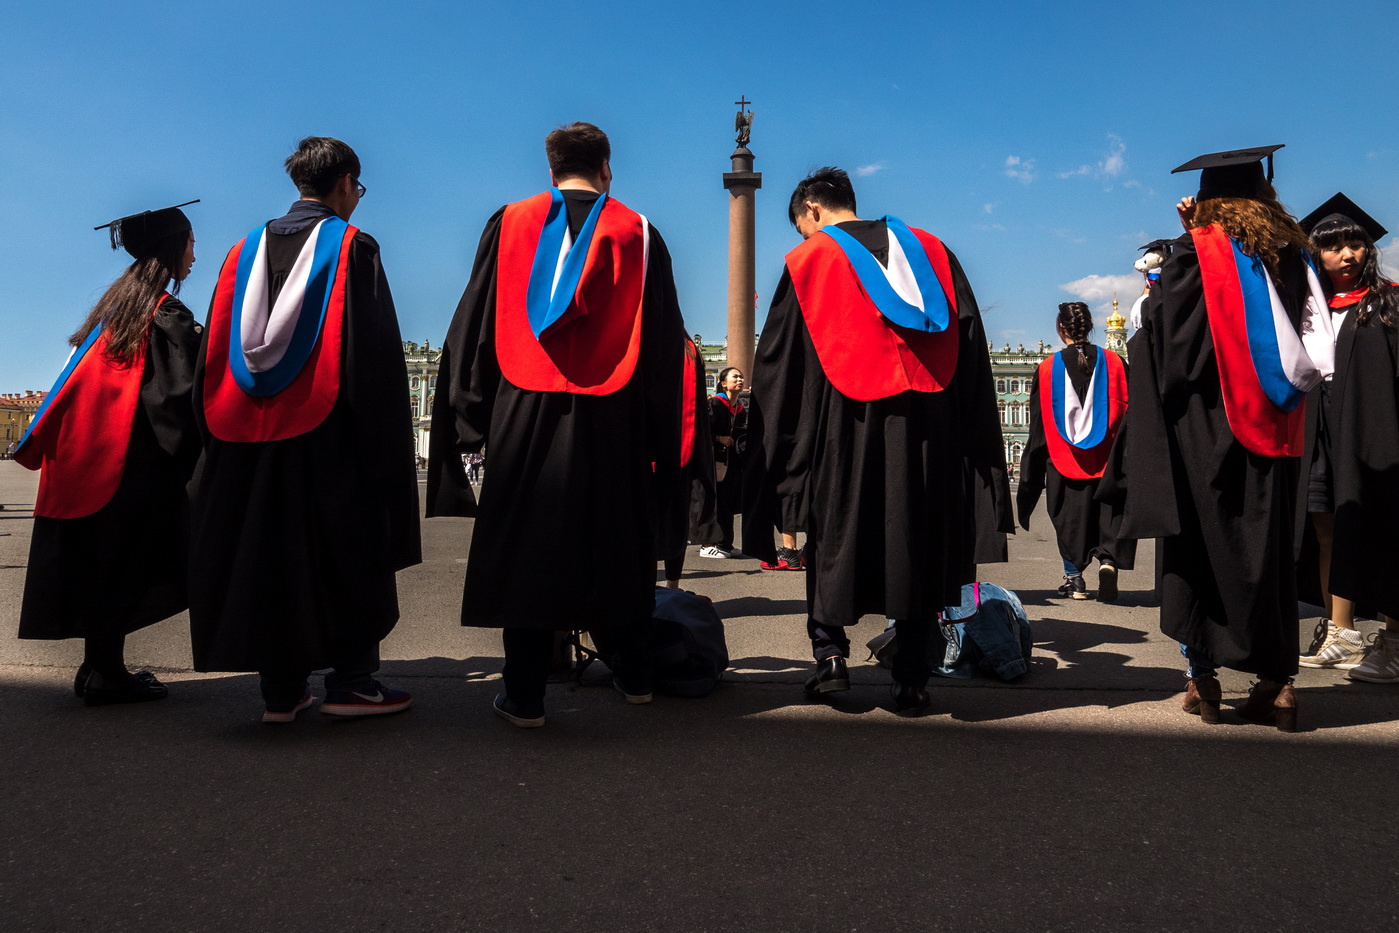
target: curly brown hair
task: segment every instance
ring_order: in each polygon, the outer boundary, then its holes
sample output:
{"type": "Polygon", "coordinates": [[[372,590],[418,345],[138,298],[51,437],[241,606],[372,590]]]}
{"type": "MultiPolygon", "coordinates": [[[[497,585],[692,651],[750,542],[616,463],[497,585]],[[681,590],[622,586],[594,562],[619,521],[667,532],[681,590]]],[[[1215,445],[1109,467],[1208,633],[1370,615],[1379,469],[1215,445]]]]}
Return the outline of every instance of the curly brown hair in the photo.
{"type": "Polygon", "coordinates": [[[1289,245],[1305,250],[1311,249],[1311,241],[1296,220],[1276,198],[1276,192],[1267,184],[1257,198],[1213,198],[1197,203],[1191,223],[1193,227],[1203,227],[1215,222],[1230,236],[1236,239],[1245,253],[1261,259],[1275,277],[1278,273],[1279,254],[1282,248],[1289,245]]]}

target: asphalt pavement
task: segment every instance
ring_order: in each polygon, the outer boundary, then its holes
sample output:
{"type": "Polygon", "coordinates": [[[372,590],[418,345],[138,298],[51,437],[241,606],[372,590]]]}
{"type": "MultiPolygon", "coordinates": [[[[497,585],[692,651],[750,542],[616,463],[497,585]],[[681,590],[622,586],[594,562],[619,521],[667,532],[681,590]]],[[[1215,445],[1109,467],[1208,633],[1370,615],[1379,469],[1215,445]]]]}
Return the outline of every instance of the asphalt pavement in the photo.
{"type": "MultiPolygon", "coordinates": [[[[711,698],[625,705],[596,665],[580,686],[551,685],[546,728],[519,731],[490,715],[502,660],[499,633],[457,625],[471,520],[438,518],[424,524],[425,563],[399,574],[402,621],[383,645],[383,679],[414,694],[415,707],[399,716],[348,722],[308,711],[290,726],[263,726],[255,676],[193,674],[183,615],[131,636],[127,660],[158,672],[172,693],[161,703],[90,709],[70,694],[80,644],[15,640],[37,475],[0,461],[0,600],[9,637],[0,638],[4,807],[0,814],[0,930],[954,931],[1379,930],[1399,928],[1394,795],[1399,765],[1399,687],[1353,683],[1336,673],[1304,670],[1298,679],[1301,731],[1290,735],[1233,718],[1213,728],[1179,712],[1182,659],[1157,626],[1148,543],[1115,604],[1061,599],[1054,535],[1042,513],[1010,542],[1011,563],[982,567],[981,578],[1017,591],[1034,626],[1034,668],[1018,682],[933,680],[933,714],[906,720],[889,712],[889,674],[855,652],[852,690],[833,703],[807,702],[799,686],[810,670],[802,573],[762,572],[755,560],[703,560],[690,548],[683,586],[712,598],[725,620],[733,668],[711,698]]],[[[578,554],[562,540],[532,553],[542,575],[578,554]]],[[[1249,678],[1224,671],[1225,706],[1242,701],[1249,678]]],[[[851,632],[861,643],[884,627],[872,616],[851,632]]]]}

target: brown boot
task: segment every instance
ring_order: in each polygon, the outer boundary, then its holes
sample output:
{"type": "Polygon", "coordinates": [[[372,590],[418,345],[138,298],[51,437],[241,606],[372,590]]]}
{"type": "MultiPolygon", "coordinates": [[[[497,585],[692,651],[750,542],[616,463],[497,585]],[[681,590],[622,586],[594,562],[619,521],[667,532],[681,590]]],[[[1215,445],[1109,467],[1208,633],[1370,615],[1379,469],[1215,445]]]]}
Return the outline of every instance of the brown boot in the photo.
{"type": "Polygon", "coordinates": [[[1297,728],[1297,699],[1295,687],[1261,680],[1252,687],[1248,698],[1237,711],[1240,717],[1250,722],[1275,725],[1280,731],[1295,732],[1297,728]]]}
{"type": "Polygon", "coordinates": [[[1187,689],[1181,703],[1183,711],[1189,714],[1200,716],[1202,721],[1208,724],[1218,724],[1220,720],[1221,687],[1215,675],[1188,679],[1187,689]]]}

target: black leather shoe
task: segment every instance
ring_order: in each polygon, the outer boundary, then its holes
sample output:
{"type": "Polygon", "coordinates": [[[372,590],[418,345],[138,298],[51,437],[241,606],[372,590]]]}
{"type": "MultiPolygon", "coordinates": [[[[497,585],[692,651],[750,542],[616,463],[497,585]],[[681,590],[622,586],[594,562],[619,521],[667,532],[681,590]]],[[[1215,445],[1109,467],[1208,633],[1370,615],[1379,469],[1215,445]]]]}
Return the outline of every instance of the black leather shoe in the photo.
{"type": "Polygon", "coordinates": [[[845,658],[836,656],[818,662],[815,671],[807,680],[804,685],[805,692],[812,697],[832,692],[847,691],[851,688],[845,658]]]}
{"type": "Polygon", "coordinates": [[[168,688],[149,672],[144,671],[121,678],[112,678],[94,670],[89,675],[83,687],[83,698],[86,706],[96,706],[143,702],[163,699],[168,696],[168,688]]]}
{"type": "Polygon", "coordinates": [[[896,714],[910,717],[922,715],[931,708],[932,702],[929,694],[924,687],[907,686],[894,683],[894,710],[896,714]]]}
{"type": "MultiPolygon", "coordinates": [[[[80,698],[84,696],[87,682],[94,670],[88,662],[83,662],[76,673],[73,688],[75,696],[80,698]]],[[[136,678],[150,684],[163,686],[151,671],[142,670],[131,673],[136,678]]]]}

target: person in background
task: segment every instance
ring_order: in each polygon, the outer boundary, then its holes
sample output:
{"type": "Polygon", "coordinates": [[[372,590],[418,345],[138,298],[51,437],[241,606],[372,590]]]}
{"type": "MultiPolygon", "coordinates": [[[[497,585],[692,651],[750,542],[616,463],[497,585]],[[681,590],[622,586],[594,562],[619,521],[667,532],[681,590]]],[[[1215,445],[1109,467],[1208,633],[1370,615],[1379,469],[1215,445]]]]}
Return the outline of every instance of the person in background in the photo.
{"type": "Polygon", "coordinates": [[[709,418],[713,440],[717,501],[717,521],[722,535],[717,543],[700,548],[700,557],[722,559],[741,556],[734,546],[735,516],[743,510],[743,485],[747,440],[748,412],[741,398],[745,385],[744,373],[734,367],[727,367],[718,373],[716,393],[709,399],[709,418]]]}
{"type": "Polygon", "coordinates": [[[1118,567],[1132,568],[1135,556],[1135,540],[1120,538],[1121,510],[1096,500],[1096,493],[1127,406],[1127,369],[1120,357],[1088,342],[1093,320],[1087,305],[1081,302],[1060,303],[1055,327],[1066,348],[1041,362],[1032,380],[1029,435],[1017,497],[1020,524],[1027,530],[1042,491],[1047,492],[1047,507],[1063,561],[1064,581],[1058,595],[1078,599],[1089,598],[1083,572],[1094,557],[1099,560],[1098,599],[1109,603],[1118,597],[1118,567]]]}

